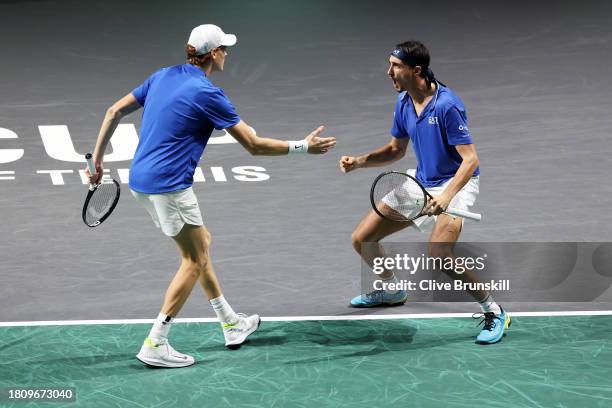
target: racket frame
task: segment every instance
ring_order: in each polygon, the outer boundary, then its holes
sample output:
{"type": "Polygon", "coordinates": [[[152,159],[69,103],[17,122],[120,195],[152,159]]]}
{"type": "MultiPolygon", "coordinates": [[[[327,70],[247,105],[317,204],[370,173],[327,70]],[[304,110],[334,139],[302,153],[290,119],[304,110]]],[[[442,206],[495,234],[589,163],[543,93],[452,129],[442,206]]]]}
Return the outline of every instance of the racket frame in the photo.
{"type": "MultiPolygon", "coordinates": [[[[84,203],[82,213],[82,217],[83,221],[87,226],[91,228],[96,227],[106,220],[110,215],[113,211],[117,204],[121,193],[120,184],[116,180],[111,178],[117,189],[117,193],[113,202],[106,213],[98,220],[92,224],[88,223],[86,220],[87,210],[89,202],[94,193],[100,185],[102,183],[96,184],[89,184],[89,190],[84,203]]],[[[87,153],[85,157],[89,171],[92,175],[96,173],[95,165],[94,165],[91,153],[87,153]]]]}
{"type": "MultiPolygon", "coordinates": [[[[378,215],[384,219],[395,222],[409,222],[426,215],[421,213],[415,217],[402,221],[392,219],[382,214],[378,208],[374,199],[374,194],[375,188],[379,180],[383,177],[390,174],[398,174],[412,179],[421,189],[427,198],[421,209],[424,209],[428,201],[434,198],[416,178],[406,173],[397,171],[388,171],[382,173],[377,176],[371,186],[370,195],[371,206],[378,215]]],[[[443,213],[450,215],[457,216],[472,220],[477,222],[481,221],[482,216],[481,214],[455,208],[449,206],[443,213]]]]}

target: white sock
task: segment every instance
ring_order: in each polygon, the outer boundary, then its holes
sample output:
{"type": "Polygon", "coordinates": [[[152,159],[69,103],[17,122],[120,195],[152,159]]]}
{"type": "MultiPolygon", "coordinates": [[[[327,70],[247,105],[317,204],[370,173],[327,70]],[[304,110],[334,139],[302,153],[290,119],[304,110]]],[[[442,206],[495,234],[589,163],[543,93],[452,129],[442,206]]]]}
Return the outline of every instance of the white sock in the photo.
{"type": "Polygon", "coordinates": [[[239,320],[237,315],[226,300],[222,294],[218,297],[210,300],[210,302],[220,322],[225,323],[233,323],[239,320]]]}
{"type": "MultiPolygon", "coordinates": [[[[397,278],[393,273],[390,277],[385,278],[381,278],[381,279],[384,284],[393,283],[399,283],[398,279],[397,278]]],[[[393,290],[387,289],[384,291],[390,294],[394,294],[398,292],[400,290],[396,289],[393,290]]]]}
{"type": "Polygon", "coordinates": [[[494,300],[491,294],[488,294],[486,298],[482,301],[478,302],[480,306],[483,313],[492,312],[496,315],[499,316],[501,313],[501,309],[497,303],[494,300]]]}
{"type": "Polygon", "coordinates": [[[171,325],[174,319],[173,317],[166,315],[160,312],[150,331],[149,336],[153,341],[159,342],[167,339],[171,325]]]}

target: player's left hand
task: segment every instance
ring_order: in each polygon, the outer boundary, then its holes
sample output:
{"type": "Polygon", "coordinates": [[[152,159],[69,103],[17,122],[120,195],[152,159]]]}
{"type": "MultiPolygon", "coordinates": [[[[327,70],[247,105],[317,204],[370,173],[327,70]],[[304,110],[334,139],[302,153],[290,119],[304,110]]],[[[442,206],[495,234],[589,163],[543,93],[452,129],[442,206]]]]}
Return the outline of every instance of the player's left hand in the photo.
{"type": "Polygon", "coordinates": [[[443,193],[442,194],[429,200],[423,211],[423,213],[429,216],[435,216],[439,215],[447,209],[453,197],[447,194],[443,193]]]}

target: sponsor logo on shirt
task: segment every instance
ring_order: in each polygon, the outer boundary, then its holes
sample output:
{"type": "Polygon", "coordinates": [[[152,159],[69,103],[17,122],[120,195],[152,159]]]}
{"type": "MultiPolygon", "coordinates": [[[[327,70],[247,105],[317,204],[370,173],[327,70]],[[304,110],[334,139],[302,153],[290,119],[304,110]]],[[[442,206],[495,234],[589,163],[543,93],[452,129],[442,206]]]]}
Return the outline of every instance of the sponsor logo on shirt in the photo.
{"type": "Polygon", "coordinates": [[[438,117],[432,116],[428,118],[428,123],[432,125],[437,125],[439,124],[438,119],[438,117]]]}
{"type": "Polygon", "coordinates": [[[468,125],[459,125],[458,129],[461,131],[469,132],[469,130],[467,126],[468,125]]]}

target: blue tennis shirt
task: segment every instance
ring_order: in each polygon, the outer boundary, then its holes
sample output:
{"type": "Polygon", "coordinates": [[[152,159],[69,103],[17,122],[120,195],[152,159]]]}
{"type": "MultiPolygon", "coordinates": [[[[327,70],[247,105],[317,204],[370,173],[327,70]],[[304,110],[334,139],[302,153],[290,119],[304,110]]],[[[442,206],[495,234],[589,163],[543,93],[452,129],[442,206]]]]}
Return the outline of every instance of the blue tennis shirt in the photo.
{"type": "MultiPolygon", "coordinates": [[[[467,124],[467,115],[462,101],[449,89],[438,82],[436,93],[429,102],[419,117],[417,117],[412,100],[406,91],[399,94],[395,109],[391,135],[397,138],[410,138],[417,160],[416,178],[426,187],[432,187],[440,185],[454,176],[461,165],[462,159],[454,147],[456,145],[472,144],[472,140],[467,124]]],[[[473,176],[480,175],[479,167],[474,171],[473,176]]]]}
{"type": "Polygon", "coordinates": [[[131,92],[143,108],[140,138],[130,169],[129,185],[134,191],[150,194],[169,192],[187,188],[192,185],[194,172],[206,145],[214,129],[221,130],[237,124],[240,120],[232,104],[220,88],[214,86],[199,68],[190,64],[185,64],[160,69],[131,92]]]}

